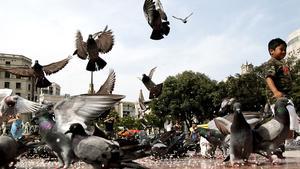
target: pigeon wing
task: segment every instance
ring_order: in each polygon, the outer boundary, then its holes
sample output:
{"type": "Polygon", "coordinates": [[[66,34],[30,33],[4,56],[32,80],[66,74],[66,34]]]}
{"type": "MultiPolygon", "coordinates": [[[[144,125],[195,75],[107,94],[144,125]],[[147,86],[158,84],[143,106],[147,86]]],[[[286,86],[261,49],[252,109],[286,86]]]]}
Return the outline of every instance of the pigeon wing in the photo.
{"type": "Polygon", "coordinates": [[[125,97],[122,95],[77,95],[79,96],[74,96],[63,100],[57,103],[54,107],[54,111],[56,119],[57,128],[62,132],[66,132],[69,128],[72,123],[79,123],[84,126],[86,126],[85,122],[87,122],[98,117],[104,112],[114,106],[113,105],[125,97]]]}
{"type": "Polygon", "coordinates": [[[13,91],[11,90],[13,89],[0,89],[0,101],[2,101],[2,99],[6,97],[11,95],[13,91]]]}
{"type": "Polygon", "coordinates": [[[148,75],[151,80],[153,75],[153,74],[157,67],[155,67],[151,69],[149,75],[148,75]]]}
{"type": "Polygon", "coordinates": [[[72,57],[73,56],[68,56],[67,58],[57,62],[52,63],[48,65],[43,66],[43,68],[44,72],[48,75],[55,73],[62,69],[67,65],[69,61],[72,57]]]}
{"type": "Polygon", "coordinates": [[[76,38],[75,42],[76,52],[75,50],[74,54],[76,53],[79,58],[84,60],[86,59],[88,55],[87,50],[87,46],[86,42],[83,41],[83,38],[81,32],[78,30],[76,34],[76,38]]]}
{"type": "Polygon", "coordinates": [[[112,92],[114,89],[116,78],[116,76],[114,70],[111,69],[107,78],[105,82],[104,83],[96,93],[96,94],[100,95],[103,94],[101,95],[108,94],[112,94],[112,92]]]}
{"type": "Polygon", "coordinates": [[[100,53],[105,53],[109,52],[112,48],[114,44],[114,37],[111,30],[107,30],[107,25],[105,29],[103,30],[105,31],[100,32],[97,39],[95,40],[97,44],[98,49],[100,53]]]}
{"type": "Polygon", "coordinates": [[[156,7],[159,12],[162,19],[166,21],[167,21],[167,17],[166,13],[165,13],[161,2],[159,1],[161,0],[157,0],[156,3],[156,7]]]}
{"type": "Polygon", "coordinates": [[[186,18],[185,16],[185,20],[189,18],[193,13],[194,12],[190,13],[186,18]]]}
{"type": "Polygon", "coordinates": [[[1,72],[2,71],[5,71],[15,75],[26,77],[30,77],[34,76],[34,70],[28,66],[24,66],[22,67],[12,67],[8,68],[0,67],[1,72]]]}
{"type": "Polygon", "coordinates": [[[143,8],[144,14],[147,21],[150,26],[152,26],[153,16],[154,10],[156,10],[155,7],[155,2],[152,1],[154,0],[145,0],[143,8]]]}
{"type": "Polygon", "coordinates": [[[263,124],[258,128],[255,131],[262,137],[264,141],[270,141],[276,138],[282,131],[284,127],[285,126],[276,120],[274,119],[271,120],[263,124]]]}
{"type": "Polygon", "coordinates": [[[183,19],[175,16],[171,16],[174,18],[179,20],[184,21],[183,19]]]}
{"type": "Polygon", "coordinates": [[[217,128],[223,135],[227,135],[231,133],[231,130],[230,130],[232,122],[231,122],[226,119],[221,117],[216,117],[218,118],[214,118],[213,121],[214,121],[217,128]]]}

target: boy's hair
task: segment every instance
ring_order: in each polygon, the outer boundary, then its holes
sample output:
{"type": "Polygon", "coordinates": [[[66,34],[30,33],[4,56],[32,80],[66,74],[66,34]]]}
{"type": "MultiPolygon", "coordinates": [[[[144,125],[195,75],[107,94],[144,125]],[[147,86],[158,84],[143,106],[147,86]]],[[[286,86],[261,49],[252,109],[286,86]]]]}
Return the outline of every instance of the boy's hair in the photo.
{"type": "Polygon", "coordinates": [[[282,45],[283,44],[286,48],[287,46],[287,45],[285,41],[279,38],[274,38],[276,39],[272,39],[268,44],[268,51],[270,52],[271,49],[275,50],[277,46],[282,45]]]}

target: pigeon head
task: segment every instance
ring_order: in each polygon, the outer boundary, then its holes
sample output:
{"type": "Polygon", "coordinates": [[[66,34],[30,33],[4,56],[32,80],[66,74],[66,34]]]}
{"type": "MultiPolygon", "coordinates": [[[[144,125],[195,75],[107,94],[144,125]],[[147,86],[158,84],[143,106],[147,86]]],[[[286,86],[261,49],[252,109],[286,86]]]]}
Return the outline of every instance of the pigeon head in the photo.
{"type": "Polygon", "coordinates": [[[38,60],[35,60],[35,64],[34,64],[33,68],[35,71],[43,69],[41,68],[43,67],[39,64],[38,60]]]}
{"type": "Polygon", "coordinates": [[[239,102],[235,102],[233,105],[233,110],[239,113],[241,112],[241,104],[239,102]]]}
{"type": "Polygon", "coordinates": [[[142,82],[147,82],[151,80],[150,77],[145,74],[142,74],[142,82]]]}
{"type": "Polygon", "coordinates": [[[65,134],[70,133],[78,135],[86,136],[88,135],[85,131],[82,125],[78,123],[74,123],[73,125],[72,123],[68,131],[65,132],[65,134]]]}
{"type": "Polygon", "coordinates": [[[15,98],[11,96],[9,96],[4,99],[6,100],[4,100],[7,105],[7,106],[11,107],[15,106],[16,102],[15,98]]]}

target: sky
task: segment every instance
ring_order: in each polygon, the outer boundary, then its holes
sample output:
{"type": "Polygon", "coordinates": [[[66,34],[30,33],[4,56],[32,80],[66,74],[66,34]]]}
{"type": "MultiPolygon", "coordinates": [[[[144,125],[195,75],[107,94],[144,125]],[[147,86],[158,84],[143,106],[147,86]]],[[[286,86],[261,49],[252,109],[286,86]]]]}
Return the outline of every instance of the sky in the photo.
{"type": "MultiPolygon", "coordinates": [[[[174,76],[188,70],[203,73],[213,80],[221,81],[227,77],[239,73],[241,65],[247,62],[257,66],[269,59],[267,45],[270,40],[278,37],[286,40],[289,34],[300,28],[300,13],[298,0],[253,0],[249,1],[235,0],[160,0],[170,23],[170,34],[163,39],[158,41],[149,39],[152,30],[145,19],[143,11],[144,0],[4,0],[0,0],[0,53],[21,54],[33,60],[39,60],[40,65],[46,65],[63,59],[73,54],[75,47],[75,31],[80,30],[85,41],[91,33],[103,30],[106,25],[112,30],[115,40],[115,44],[109,53],[100,55],[107,63],[105,68],[94,73],[94,82],[95,90],[99,89],[106,79],[111,68],[116,72],[116,83],[113,93],[126,95],[125,101],[137,101],[141,88],[146,98],[150,94],[139,79],[143,73],[148,74],[153,67],[157,67],[152,80],[156,83],[161,83],[169,76],[174,76]],[[185,24],[171,16],[184,17],[190,14],[194,13],[185,24]]],[[[81,60],[75,54],[66,67],[58,72],[47,77],[50,81],[61,85],[61,94],[77,95],[87,93],[90,82],[90,72],[85,70],[87,60],[81,60]]]]}

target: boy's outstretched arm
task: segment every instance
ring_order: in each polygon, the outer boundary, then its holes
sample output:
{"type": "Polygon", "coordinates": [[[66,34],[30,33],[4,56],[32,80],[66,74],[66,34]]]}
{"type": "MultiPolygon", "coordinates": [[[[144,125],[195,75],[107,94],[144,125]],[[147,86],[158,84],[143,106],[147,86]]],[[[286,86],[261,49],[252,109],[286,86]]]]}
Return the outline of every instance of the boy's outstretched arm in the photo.
{"type": "Polygon", "coordinates": [[[283,93],[279,91],[278,90],[275,85],[274,82],[271,77],[267,77],[266,80],[267,85],[272,92],[273,93],[273,97],[278,98],[283,97],[283,93]]]}

